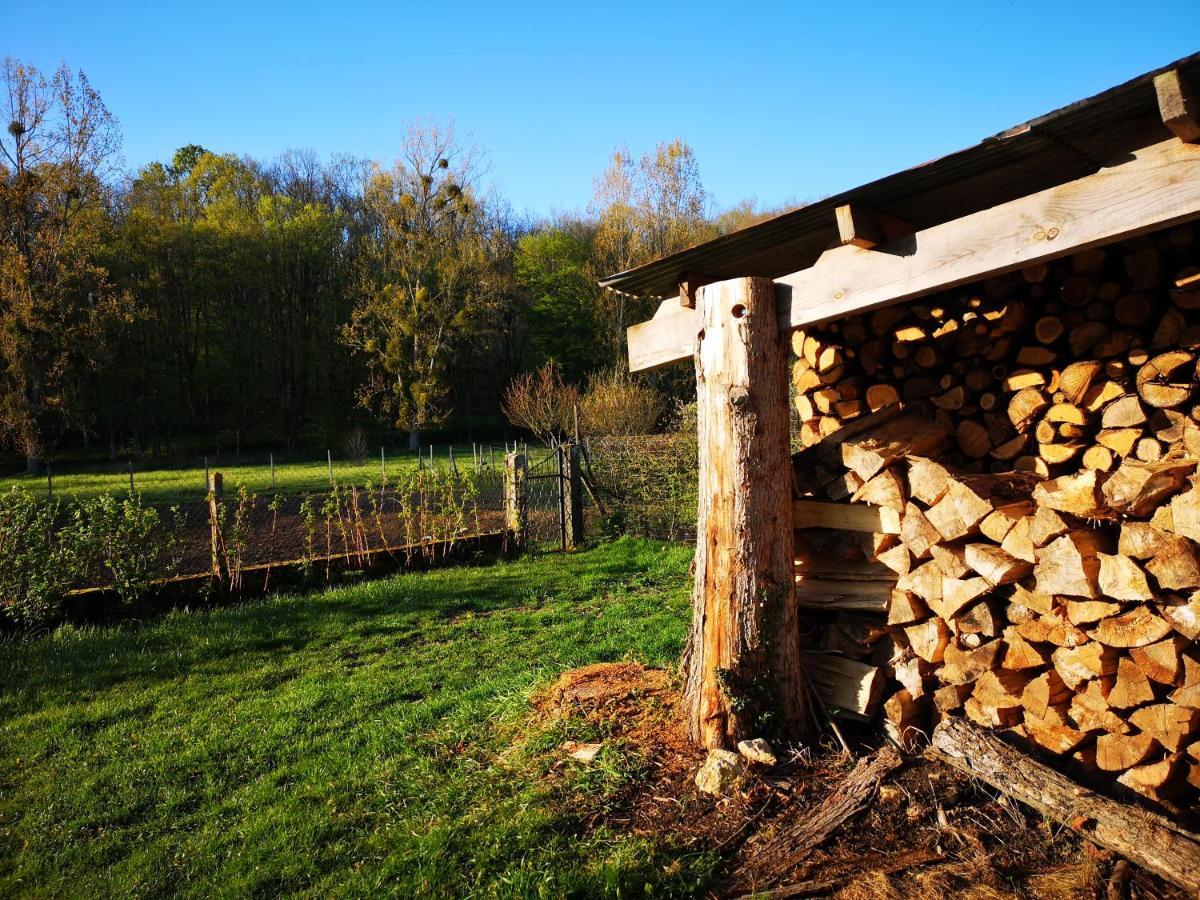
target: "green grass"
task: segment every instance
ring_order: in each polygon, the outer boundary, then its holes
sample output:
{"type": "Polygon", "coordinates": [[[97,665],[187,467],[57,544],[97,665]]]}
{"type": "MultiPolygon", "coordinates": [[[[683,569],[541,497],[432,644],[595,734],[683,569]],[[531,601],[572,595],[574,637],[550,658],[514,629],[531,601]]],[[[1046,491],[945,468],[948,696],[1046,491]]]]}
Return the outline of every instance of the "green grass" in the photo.
{"type": "MultiPolygon", "coordinates": [[[[222,472],[227,491],[236,491],[240,485],[259,495],[300,493],[327,489],[330,485],[328,460],[324,457],[276,462],[274,489],[268,456],[258,459],[210,460],[212,470],[222,472]]],[[[199,501],[205,497],[205,471],[201,460],[184,464],[143,469],[138,463],[134,467],[134,486],[147,503],[168,504],[199,501]]],[[[87,498],[103,493],[128,494],[129,476],[127,464],[116,464],[75,465],[53,470],[53,486],[56,497],[87,498]]],[[[393,452],[388,453],[386,467],[382,468],[378,456],[368,458],[361,463],[334,458],[333,464],[334,479],[340,484],[378,484],[385,471],[390,480],[415,469],[418,460],[413,452],[393,452]]],[[[22,473],[0,477],[0,490],[6,491],[15,485],[44,497],[48,491],[47,476],[22,473]]],[[[472,447],[455,447],[455,458],[459,466],[473,467],[472,447]]],[[[500,446],[490,457],[497,471],[503,472],[503,450],[500,446]]],[[[441,466],[447,465],[449,450],[444,446],[435,450],[435,458],[441,466]]],[[[531,447],[530,452],[535,460],[542,456],[531,447]]]]}
{"type": "Polygon", "coordinates": [[[571,556],[547,555],[484,567],[450,569],[208,612],[176,612],[142,625],[62,629],[44,638],[0,646],[0,895],[110,895],[583,896],[690,893],[711,868],[711,858],[603,827],[588,831],[581,822],[636,765],[606,748],[601,769],[549,776],[558,745],[570,727],[527,735],[531,694],[569,667],[626,658],[672,666],[681,650],[687,616],[687,548],[626,539],[571,556]]]}

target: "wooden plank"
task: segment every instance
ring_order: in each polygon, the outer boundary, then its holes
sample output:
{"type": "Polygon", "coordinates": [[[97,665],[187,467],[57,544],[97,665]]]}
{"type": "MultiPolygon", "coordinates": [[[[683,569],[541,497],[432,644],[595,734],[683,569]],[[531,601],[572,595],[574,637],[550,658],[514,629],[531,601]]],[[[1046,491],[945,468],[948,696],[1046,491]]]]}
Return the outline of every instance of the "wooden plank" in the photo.
{"type": "Polygon", "coordinates": [[[695,309],[681,304],[679,297],[663,301],[653,318],[627,328],[627,344],[630,372],[647,371],[681,360],[691,359],[695,351],[696,338],[699,330],[699,318],[695,309]]]}
{"type": "Polygon", "coordinates": [[[858,532],[893,534],[900,534],[900,513],[895,510],[871,506],[864,503],[837,503],[826,501],[802,499],[793,501],[793,527],[798,529],[809,528],[825,528],[858,532]]]}
{"type": "Polygon", "coordinates": [[[841,245],[849,244],[865,249],[870,249],[913,233],[914,229],[911,224],[892,216],[857,205],[848,204],[836,208],[835,213],[841,245]]]}
{"type": "Polygon", "coordinates": [[[1160,113],[1163,122],[1182,142],[1193,143],[1200,141],[1200,98],[1188,83],[1182,79],[1177,70],[1170,70],[1155,77],[1154,81],[1160,113]]]}
{"type": "MultiPolygon", "coordinates": [[[[826,252],[812,267],[776,280],[782,328],[792,329],[910,299],[1194,219],[1200,218],[1200,146],[1172,139],[1142,149],[1089,176],[933,227],[869,251],[847,245],[826,252]]],[[[656,318],[629,329],[631,368],[635,371],[656,367],[689,357],[697,329],[694,312],[669,303],[686,316],[656,318]]]]}

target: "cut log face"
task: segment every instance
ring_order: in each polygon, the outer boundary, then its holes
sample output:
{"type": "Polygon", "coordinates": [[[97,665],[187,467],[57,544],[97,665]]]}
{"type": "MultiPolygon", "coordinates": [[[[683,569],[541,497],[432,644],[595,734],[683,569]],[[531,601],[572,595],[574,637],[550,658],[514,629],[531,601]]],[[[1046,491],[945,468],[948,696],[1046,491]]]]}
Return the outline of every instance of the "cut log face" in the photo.
{"type": "Polygon", "coordinates": [[[1012,556],[993,544],[979,543],[969,543],[965,549],[965,563],[976,572],[990,585],[995,586],[1008,584],[1026,577],[1033,570],[1031,564],[1012,556]]]}
{"type": "Polygon", "coordinates": [[[1100,596],[1099,585],[1100,562],[1097,557],[1093,540],[1086,532],[1077,531],[1060,536],[1038,552],[1034,573],[1039,591],[1050,594],[1060,594],[1094,599],[1100,596]]]}
{"type": "Polygon", "coordinates": [[[1026,709],[1024,717],[1024,723],[1026,731],[1032,741],[1043,748],[1057,754],[1065,754],[1074,750],[1088,738],[1087,732],[1072,728],[1062,709],[1058,707],[1048,707],[1045,716],[1038,716],[1026,709]]]}
{"type": "Polygon", "coordinates": [[[1129,721],[1135,726],[1151,736],[1160,744],[1172,752],[1180,749],[1194,733],[1200,721],[1200,710],[1180,706],[1174,703],[1169,702],[1149,705],[1135,710],[1129,717],[1129,721]]]}
{"type": "Polygon", "coordinates": [[[1111,555],[1102,553],[1098,555],[1100,561],[1099,586],[1104,596],[1123,601],[1148,601],[1154,599],[1154,593],[1150,587],[1145,574],[1132,558],[1119,554],[1111,555]]]}
{"type": "Polygon", "coordinates": [[[1130,658],[1122,657],[1118,664],[1116,679],[1107,696],[1107,701],[1111,707],[1124,710],[1139,706],[1154,700],[1153,690],[1145,674],[1130,658]]]}
{"type": "MultiPolygon", "coordinates": [[[[1192,709],[1200,709],[1200,664],[1190,657],[1183,657],[1184,672],[1181,685],[1169,695],[1169,700],[1177,705],[1192,709]]],[[[1193,755],[1200,759],[1200,755],[1196,751],[1200,749],[1200,745],[1192,744],[1193,755]]]]}
{"type": "Polygon", "coordinates": [[[1166,540],[1158,553],[1146,563],[1146,569],[1156,580],[1159,587],[1168,590],[1184,590],[1200,587],[1200,554],[1192,541],[1181,537],[1173,537],[1166,540]]]}
{"type": "Polygon", "coordinates": [[[1102,770],[1112,772],[1120,772],[1146,762],[1160,745],[1156,741],[1153,736],[1145,733],[1138,733],[1123,735],[1106,733],[1099,736],[1096,743],[1096,764],[1102,770]]]}
{"type": "Polygon", "coordinates": [[[945,651],[951,636],[949,628],[943,618],[935,617],[924,622],[909,626],[904,629],[914,653],[920,658],[932,663],[939,663],[943,660],[945,651]]]}
{"type": "Polygon", "coordinates": [[[1044,482],[1034,487],[1033,500],[1041,507],[1082,517],[1098,517],[1105,514],[1106,510],[1101,492],[1101,474],[1093,470],[1087,470],[1071,475],[1064,476],[1044,482]]]}
{"type": "Polygon", "coordinates": [[[1163,639],[1170,633],[1171,629],[1167,622],[1153,613],[1147,607],[1139,606],[1124,614],[1101,620],[1089,634],[1097,641],[1107,647],[1125,648],[1142,647],[1163,639]]]}
{"type": "Polygon", "coordinates": [[[1105,696],[1106,692],[1100,680],[1090,680],[1083,691],[1074,693],[1071,701],[1070,716],[1079,730],[1091,732],[1105,732],[1117,734],[1127,734],[1130,730],[1128,724],[1118,715],[1113,712],[1105,696]]]}
{"type": "Polygon", "coordinates": [[[1194,592],[1187,601],[1173,601],[1169,598],[1164,598],[1156,607],[1158,611],[1176,632],[1190,641],[1195,641],[1200,635],[1200,592],[1194,592]]]}
{"type": "Polygon", "coordinates": [[[1177,634],[1159,642],[1130,649],[1130,657],[1138,667],[1150,680],[1162,684],[1175,685],[1183,674],[1183,659],[1181,652],[1188,642],[1177,634]]]}
{"type": "Polygon", "coordinates": [[[1135,517],[1144,517],[1152,514],[1156,508],[1184,487],[1187,477],[1195,471],[1196,464],[1195,460],[1177,460],[1158,463],[1142,463],[1127,459],[1104,484],[1102,489],[1104,501],[1110,509],[1135,517]]]}
{"type": "Polygon", "coordinates": [[[1094,642],[1090,642],[1077,647],[1059,647],[1052,655],[1053,665],[1065,684],[1074,691],[1078,691],[1088,680],[1116,673],[1119,657],[1115,650],[1100,645],[1094,642]]]}
{"type": "Polygon", "coordinates": [[[974,681],[985,672],[997,667],[1002,657],[1002,641],[998,639],[980,645],[973,649],[960,649],[954,639],[946,646],[940,676],[941,680],[950,684],[966,684],[974,681]]]}

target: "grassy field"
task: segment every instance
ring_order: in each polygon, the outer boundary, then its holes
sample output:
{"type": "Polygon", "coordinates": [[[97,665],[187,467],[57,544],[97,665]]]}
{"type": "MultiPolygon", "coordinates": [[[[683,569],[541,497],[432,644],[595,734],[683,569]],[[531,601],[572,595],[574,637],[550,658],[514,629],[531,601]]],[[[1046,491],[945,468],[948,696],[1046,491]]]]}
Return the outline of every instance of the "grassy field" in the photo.
{"type": "MultiPolygon", "coordinates": [[[[325,457],[277,461],[273,489],[269,457],[211,459],[211,469],[223,473],[226,491],[236,491],[241,484],[260,496],[275,493],[289,494],[326,489],[330,484],[328,461],[325,457]]],[[[197,460],[184,464],[151,468],[134,465],[134,486],[147,503],[170,504],[202,500],[206,496],[203,460],[197,460]]],[[[128,468],[120,463],[90,466],[74,465],[53,470],[53,489],[57,497],[89,497],[104,493],[128,494],[130,482],[128,468]]],[[[378,456],[369,457],[361,463],[333,458],[334,479],[341,484],[379,484],[382,474],[392,480],[417,467],[416,454],[406,451],[389,451],[383,468],[378,456]]],[[[6,491],[15,485],[44,497],[48,491],[47,476],[22,473],[0,477],[0,491],[6,491]]],[[[455,447],[456,463],[460,466],[473,466],[472,446],[455,447]]],[[[494,448],[490,458],[499,472],[503,470],[503,445],[494,448]]],[[[444,446],[434,450],[434,459],[442,466],[448,465],[449,449],[444,446]]],[[[536,460],[540,455],[531,447],[530,452],[536,460]]]]}
{"type": "Polygon", "coordinates": [[[572,556],[547,555],[484,567],[451,569],[209,612],[177,612],[141,626],[63,629],[37,640],[0,646],[0,895],[277,895],[594,896],[688,894],[704,879],[712,859],[607,829],[584,828],[581,820],[639,764],[608,743],[597,767],[569,774],[567,788],[546,777],[562,739],[592,736],[526,730],[532,693],[568,667],[629,657],[649,664],[672,665],[680,653],[687,615],[687,548],[626,539],[572,556]]]}

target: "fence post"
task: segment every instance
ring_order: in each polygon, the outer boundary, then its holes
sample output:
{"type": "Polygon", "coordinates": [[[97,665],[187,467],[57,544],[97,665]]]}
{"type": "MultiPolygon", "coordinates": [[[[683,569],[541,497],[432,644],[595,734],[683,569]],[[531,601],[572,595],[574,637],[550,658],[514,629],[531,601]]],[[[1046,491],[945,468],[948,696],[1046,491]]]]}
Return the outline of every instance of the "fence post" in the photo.
{"type": "Polygon", "coordinates": [[[512,535],[514,540],[518,546],[524,546],[526,533],[526,456],[514,452],[506,455],[505,482],[505,514],[506,528],[512,535]]]}
{"type": "Polygon", "coordinates": [[[382,445],[380,449],[381,471],[381,486],[386,485],[386,460],[385,449],[382,445]]]}
{"type": "Polygon", "coordinates": [[[128,464],[129,474],[129,489],[131,497],[135,493],[134,474],[133,462],[130,459],[128,464]]]}
{"type": "Polygon", "coordinates": [[[273,452],[269,452],[270,478],[271,490],[275,492],[276,486],[276,473],[273,452]]]}
{"type": "Polygon", "coordinates": [[[220,520],[219,509],[220,502],[223,498],[223,475],[219,472],[212,472],[209,478],[207,498],[211,533],[211,565],[213,577],[218,581],[222,581],[223,538],[220,520]]]}
{"type": "Polygon", "coordinates": [[[327,459],[329,478],[331,488],[334,483],[334,478],[331,451],[327,449],[327,459]]]}
{"type": "Polygon", "coordinates": [[[211,490],[210,476],[210,470],[208,457],[204,455],[204,489],[205,495],[211,490]]]}
{"type": "Polygon", "coordinates": [[[52,501],[54,497],[53,484],[52,466],[47,463],[46,471],[48,487],[48,500],[52,501]]]}
{"type": "Polygon", "coordinates": [[[564,448],[565,477],[562,483],[566,550],[574,550],[581,546],[584,539],[584,526],[581,477],[580,450],[578,444],[572,444],[564,448]]]}

